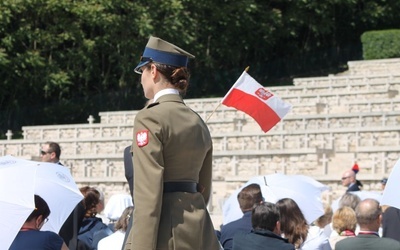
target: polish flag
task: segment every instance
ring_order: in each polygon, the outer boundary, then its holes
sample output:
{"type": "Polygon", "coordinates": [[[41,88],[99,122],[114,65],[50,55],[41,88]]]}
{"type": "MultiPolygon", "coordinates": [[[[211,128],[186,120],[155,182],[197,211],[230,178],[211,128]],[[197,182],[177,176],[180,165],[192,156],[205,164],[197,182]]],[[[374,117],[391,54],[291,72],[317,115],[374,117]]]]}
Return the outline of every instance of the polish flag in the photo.
{"type": "Polygon", "coordinates": [[[264,132],[268,131],[273,127],[291,110],[292,106],[291,104],[286,103],[272,93],[261,85],[245,71],[244,71],[236,82],[222,100],[221,103],[229,107],[233,107],[246,113],[254,118],[264,132]]]}

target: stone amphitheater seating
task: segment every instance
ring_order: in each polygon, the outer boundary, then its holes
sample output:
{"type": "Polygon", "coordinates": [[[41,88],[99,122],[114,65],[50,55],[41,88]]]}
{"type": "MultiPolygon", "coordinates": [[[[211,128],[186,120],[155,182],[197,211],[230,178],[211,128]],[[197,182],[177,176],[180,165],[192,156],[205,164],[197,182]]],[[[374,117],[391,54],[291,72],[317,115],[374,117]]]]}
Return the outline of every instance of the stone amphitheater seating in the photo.
{"type": "MultiPolygon", "coordinates": [[[[267,133],[263,133],[256,122],[243,112],[222,105],[218,107],[222,98],[186,99],[186,104],[198,113],[207,123],[213,138],[214,152],[214,183],[213,198],[209,208],[217,226],[221,221],[221,205],[226,197],[249,178],[255,175],[271,174],[277,172],[309,175],[329,185],[332,189],[324,199],[328,202],[345,192],[339,181],[341,173],[357,161],[361,168],[358,178],[363,181],[365,190],[378,190],[381,177],[387,177],[399,157],[400,149],[400,98],[398,94],[400,87],[400,59],[388,59],[371,61],[349,62],[349,70],[340,74],[324,77],[302,78],[294,79],[294,86],[270,87],[271,91],[293,105],[293,109],[280,123],[267,133]]],[[[78,124],[43,126],[23,126],[23,139],[14,139],[0,140],[0,155],[10,155],[37,160],[40,144],[46,141],[57,141],[62,147],[62,161],[71,171],[79,185],[94,185],[104,190],[106,199],[115,193],[129,191],[125,180],[122,155],[124,148],[132,143],[132,133],[134,118],[138,111],[99,112],[100,122],[94,124],[90,118],[88,124],[78,124]]]]}

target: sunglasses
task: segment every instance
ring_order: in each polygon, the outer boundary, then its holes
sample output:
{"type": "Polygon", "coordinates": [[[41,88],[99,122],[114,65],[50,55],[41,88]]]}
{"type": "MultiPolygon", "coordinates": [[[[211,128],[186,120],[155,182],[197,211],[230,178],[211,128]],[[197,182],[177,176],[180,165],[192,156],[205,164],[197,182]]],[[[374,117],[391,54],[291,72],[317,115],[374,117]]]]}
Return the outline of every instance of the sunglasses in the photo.
{"type": "Polygon", "coordinates": [[[52,153],[53,152],[48,152],[41,150],[40,153],[42,155],[44,155],[52,153]]]}

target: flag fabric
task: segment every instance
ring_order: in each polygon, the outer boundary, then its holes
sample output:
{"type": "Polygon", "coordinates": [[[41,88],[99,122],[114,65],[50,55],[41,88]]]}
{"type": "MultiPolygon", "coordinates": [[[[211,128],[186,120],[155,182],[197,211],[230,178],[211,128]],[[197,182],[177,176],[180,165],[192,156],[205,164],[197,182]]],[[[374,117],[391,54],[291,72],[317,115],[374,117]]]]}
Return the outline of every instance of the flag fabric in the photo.
{"type": "Polygon", "coordinates": [[[229,107],[233,107],[246,113],[256,120],[256,121],[264,132],[268,131],[272,128],[291,110],[292,106],[291,104],[286,103],[270,91],[266,89],[254,79],[253,79],[245,70],[236,82],[221,101],[221,103],[229,107]]]}

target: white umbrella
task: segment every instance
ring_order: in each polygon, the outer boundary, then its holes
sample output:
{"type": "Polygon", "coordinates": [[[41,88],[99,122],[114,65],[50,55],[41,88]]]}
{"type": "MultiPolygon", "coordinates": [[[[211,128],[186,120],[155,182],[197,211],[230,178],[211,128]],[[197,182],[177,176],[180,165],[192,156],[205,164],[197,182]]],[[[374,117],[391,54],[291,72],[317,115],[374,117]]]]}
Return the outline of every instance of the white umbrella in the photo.
{"type": "Polygon", "coordinates": [[[233,193],[223,205],[223,225],[242,217],[243,213],[241,211],[237,200],[237,196],[241,189],[252,183],[259,184],[265,201],[273,202],[274,203],[283,198],[291,198],[297,203],[309,224],[313,222],[322,215],[324,214],[324,210],[321,198],[322,191],[330,189],[328,187],[317,181],[309,177],[301,175],[270,174],[272,175],[258,176],[252,178],[240,188],[233,193]]]}
{"type": "Polygon", "coordinates": [[[51,211],[48,222],[43,226],[41,230],[48,230],[58,233],[62,225],[74,208],[83,198],[79,190],[68,169],[58,164],[31,161],[20,159],[10,156],[0,157],[0,249],[8,249],[23,224],[34,208],[34,194],[41,196],[47,203],[51,211]]]}
{"type": "Polygon", "coordinates": [[[386,205],[394,207],[400,209],[400,197],[399,193],[400,187],[400,158],[396,163],[391,172],[389,176],[384,190],[383,193],[380,205],[386,205]]]}

